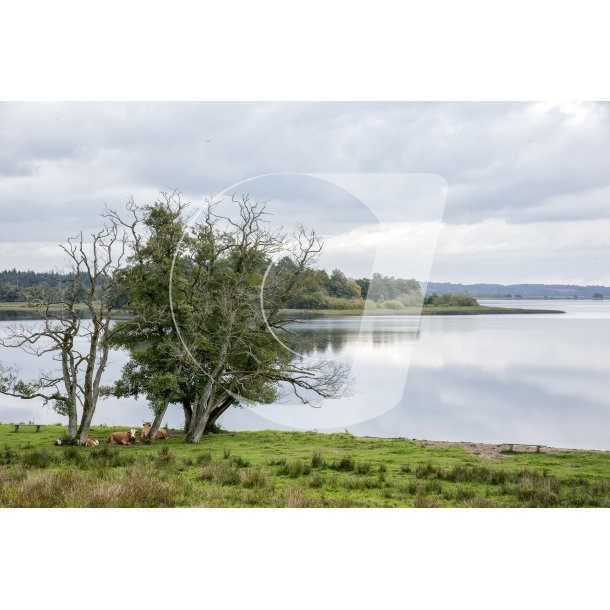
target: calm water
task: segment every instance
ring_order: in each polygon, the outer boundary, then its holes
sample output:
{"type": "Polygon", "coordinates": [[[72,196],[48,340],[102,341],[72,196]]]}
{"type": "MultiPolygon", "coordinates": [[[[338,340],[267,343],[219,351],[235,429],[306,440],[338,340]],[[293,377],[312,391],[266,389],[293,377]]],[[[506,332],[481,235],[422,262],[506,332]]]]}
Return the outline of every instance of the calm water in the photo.
{"type": "MultiPolygon", "coordinates": [[[[525,301],[484,301],[485,304],[566,310],[564,315],[521,315],[421,317],[394,316],[359,319],[355,317],[309,320],[299,325],[297,330],[311,339],[315,348],[307,356],[351,362],[354,381],[350,397],[324,402],[315,409],[286,399],[279,404],[234,409],[225,414],[221,425],[234,430],[274,429],[345,430],[361,435],[494,442],[532,442],[564,447],[610,449],[610,301],[525,301]]],[[[111,424],[138,424],[151,415],[144,401],[128,400],[101,401],[94,422],[111,424]]],[[[50,423],[64,420],[50,410],[25,401],[0,398],[0,421],[50,423]]],[[[44,363],[13,350],[0,349],[0,362],[18,362],[25,376],[50,367],[50,362],[44,363]]],[[[181,408],[171,406],[166,419],[170,426],[182,425],[181,408]]],[[[108,373],[109,378],[118,375],[125,356],[114,353],[108,373]]]]}

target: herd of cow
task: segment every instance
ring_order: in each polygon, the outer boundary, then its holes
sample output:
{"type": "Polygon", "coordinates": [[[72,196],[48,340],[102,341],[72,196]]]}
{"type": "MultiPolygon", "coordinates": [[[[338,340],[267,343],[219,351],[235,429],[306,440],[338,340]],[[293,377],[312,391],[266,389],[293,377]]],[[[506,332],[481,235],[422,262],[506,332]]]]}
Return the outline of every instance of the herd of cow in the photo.
{"type": "MultiPolygon", "coordinates": [[[[113,432],[107,439],[107,444],[116,444],[127,445],[136,443],[136,429],[134,428],[127,431],[113,432]]],[[[152,426],[151,422],[145,422],[140,434],[144,438],[148,438],[150,430],[152,426]]],[[[163,429],[159,429],[155,435],[155,439],[163,439],[167,438],[167,431],[163,429]]],[[[100,444],[98,439],[88,439],[85,444],[88,447],[96,446],[100,444]]],[[[61,439],[57,439],[54,444],[57,445],[62,445],[66,442],[61,439]]]]}

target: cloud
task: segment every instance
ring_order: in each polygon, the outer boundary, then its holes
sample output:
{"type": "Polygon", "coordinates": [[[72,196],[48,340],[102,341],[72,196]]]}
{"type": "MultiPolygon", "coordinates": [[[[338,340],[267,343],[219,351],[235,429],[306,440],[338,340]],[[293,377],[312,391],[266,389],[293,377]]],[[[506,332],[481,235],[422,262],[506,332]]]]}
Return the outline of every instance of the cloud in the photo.
{"type": "MultiPolygon", "coordinates": [[[[376,172],[437,174],[449,183],[444,219],[447,225],[460,227],[454,240],[454,259],[446,269],[453,279],[458,264],[464,280],[497,272],[496,281],[504,281],[523,271],[522,258],[512,246],[519,242],[529,252],[533,248],[496,222],[527,227],[539,223],[538,230],[554,234],[557,230],[547,224],[605,220],[610,217],[610,173],[606,167],[610,152],[610,120],[608,104],[574,103],[169,103],[6,103],[0,105],[0,214],[0,242],[59,242],[80,229],[91,230],[98,225],[97,214],[105,203],[119,208],[131,194],[140,202],[152,201],[160,189],[177,186],[193,202],[248,177],[277,172],[340,173],[376,172]],[[489,231],[509,240],[504,264],[473,258],[483,254],[489,231]],[[470,253],[463,242],[470,235],[470,253]],[[462,239],[462,255],[455,249],[462,239]],[[511,268],[508,252],[515,257],[511,268]]],[[[278,201],[290,202],[298,213],[306,206],[312,219],[323,213],[330,218],[329,200],[302,184],[274,182],[266,192],[278,201]]],[[[584,267],[600,250],[575,237],[562,254],[584,267]]],[[[553,267],[543,263],[539,276],[562,276],[563,260],[553,267]]],[[[354,207],[353,222],[372,223],[363,211],[354,207]]],[[[343,206],[337,206],[336,223],[347,217],[343,206]]],[[[581,231],[582,224],[566,225],[565,231],[581,231]]],[[[393,194],[379,192],[379,201],[389,201],[393,194]]],[[[20,260],[3,260],[4,265],[21,266],[20,260]]]]}

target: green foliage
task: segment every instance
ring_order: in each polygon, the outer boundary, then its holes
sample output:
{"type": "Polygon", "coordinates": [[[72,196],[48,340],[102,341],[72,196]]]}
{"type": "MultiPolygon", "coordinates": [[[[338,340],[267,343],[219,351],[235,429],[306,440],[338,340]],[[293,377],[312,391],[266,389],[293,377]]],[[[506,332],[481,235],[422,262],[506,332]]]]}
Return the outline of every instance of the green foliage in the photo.
{"type": "Polygon", "coordinates": [[[421,287],[418,281],[414,279],[409,279],[395,278],[391,276],[385,276],[376,272],[370,281],[367,293],[368,299],[377,302],[399,300],[406,304],[409,302],[421,302],[421,287]]]}
{"type": "Polygon", "coordinates": [[[325,464],[324,460],[320,451],[315,451],[312,453],[311,460],[311,467],[314,468],[320,468],[324,466],[325,464]]]}
{"type": "Polygon", "coordinates": [[[478,302],[475,297],[468,294],[452,293],[444,293],[440,295],[434,294],[425,297],[424,301],[424,305],[431,306],[462,306],[464,307],[477,306],[478,302]]]}
{"type": "MultiPolygon", "coordinates": [[[[372,308],[385,301],[391,303],[388,308],[393,309],[399,309],[409,306],[420,306],[422,299],[420,283],[413,279],[404,279],[385,276],[378,273],[374,274],[372,279],[362,278],[355,280],[346,277],[344,273],[337,269],[333,270],[330,276],[323,270],[315,270],[311,269],[306,272],[293,296],[286,304],[286,308],[293,309],[328,310],[346,310],[363,309],[366,300],[368,306],[372,308]]],[[[289,264],[283,259],[274,267],[280,270],[289,268],[289,264]]]]}
{"type": "Polygon", "coordinates": [[[356,464],[354,458],[351,456],[347,455],[338,460],[334,461],[331,466],[332,469],[342,471],[354,471],[356,464]]]}
{"type": "Polygon", "coordinates": [[[301,476],[308,475],[311,471],[311,466],[300,460],[298,460],[285,462],[278,470],[278,474],[292,478],[297,478],[301,476]]]}
{"type": "Polygon", "coordinates": [[[396,300],[390,300],[386,301],[382,301],[379,305],[380,308],[397,310],[404,309],[405,309],[405,305],[400,301],[396,300]]]}

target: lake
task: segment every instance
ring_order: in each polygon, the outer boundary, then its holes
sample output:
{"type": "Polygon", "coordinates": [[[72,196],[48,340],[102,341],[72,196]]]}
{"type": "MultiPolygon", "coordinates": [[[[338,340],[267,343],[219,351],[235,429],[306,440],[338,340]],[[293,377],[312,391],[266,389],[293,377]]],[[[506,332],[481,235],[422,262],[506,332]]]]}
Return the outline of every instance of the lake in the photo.
{"type": "MultiPolygon", "coordinates": [[[[305,355],[309,358],[338,359],[352,364],[353,384],[350,396],[309,407],[287,398],[276,404],[232,409],[222,417],[221,425],[230,430],[295,429],[326,431],[346,430],[358,435],[459,441],[533,443],[560,447],[610,449],[610,301],[562,300],[481,300],[481,304],[563,310],[565,314],[450,316],[391,316],[360,318],[351,316],[305,320],[296,326],[297,331],[311,339],[315,347],[305,355]]],[[[144,400],[107,400],[100,402],[93,423],[135,425],[152,418],[144,400]]],[[[0,421],[50,423],[66,421],[51,410],[32,403],[0,397],[0,421]]],[[[18,351],[0,348],[0,362],[18,364],[25,376],[50,369],[53,362],[42,362],[18,351]]],[[[114,352],[108,370],[108,380],[117,376],[125,359],[123,353],[114,352]]],[[[182,425],[181,407],[171,406],[165,421],[174,428],[182,425]]],[[[14,322],[0,322],[0,327],[14,322]]]]}

